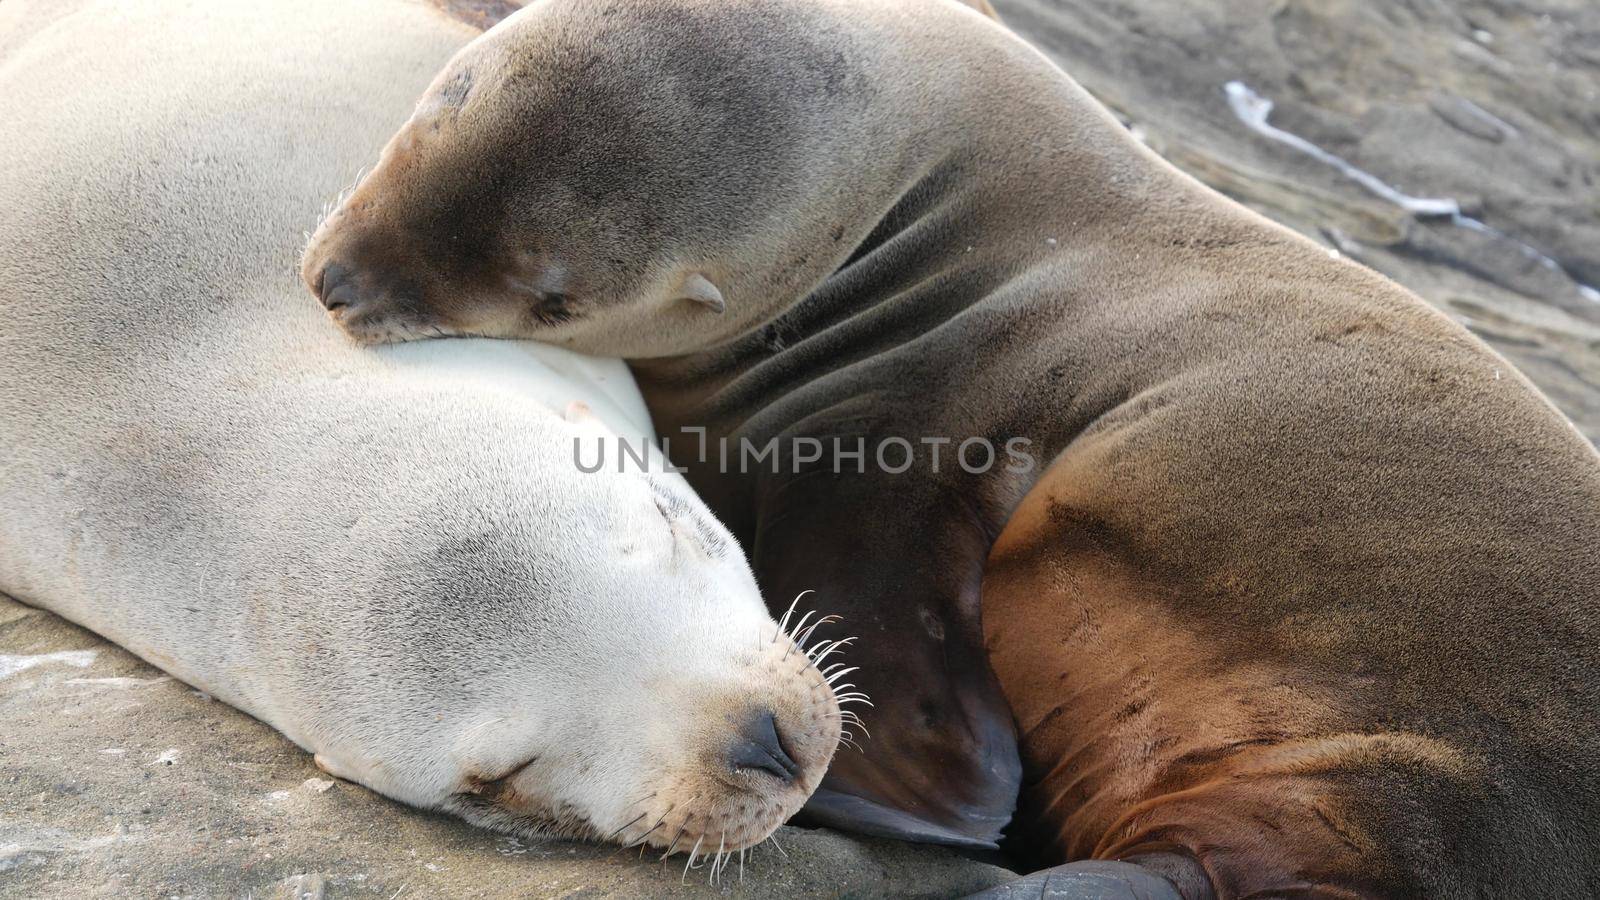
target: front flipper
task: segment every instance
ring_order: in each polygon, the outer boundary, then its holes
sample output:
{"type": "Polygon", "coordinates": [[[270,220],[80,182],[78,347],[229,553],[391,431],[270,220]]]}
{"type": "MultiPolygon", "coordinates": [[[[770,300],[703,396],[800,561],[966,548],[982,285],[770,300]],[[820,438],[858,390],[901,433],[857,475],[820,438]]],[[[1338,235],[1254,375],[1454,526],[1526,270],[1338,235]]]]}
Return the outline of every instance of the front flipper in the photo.
{"type": "Polygon", "coordinates": [[[1091,860],[1072,863],[1038,871],[1019,879],[969,896],[968,900],[1204,900],[1213,896],[1203,874],[1199,872],[1198,892],[1180,891],[1172,879],[1154,869],[1129,862],[1091,860]]]}
{"type": "Polygon", "coordinates": [[[988,665],[978,614],[978,592],[991,538],[967,501],[954,491],[907,477],[811,471],[767,481],[751,558],[765,595],[779,613],[799,592],[814,591],[806,601],[844,620],[812,638],[859,638],[834,658],[859,669],[846,679],[870,696],[871,708],[858,707],[865,726],[852,728],[854,745],[840,748],[822,785],[797,821],[879,836],[976,848],[994,848],[1013,811],[1022,774],[1011,712],[988,665]]]}
{"type": "Polygon", "coordinates": [[[480,30],[487,30],[503,19],[520,9],[524,4],[523,0],[433,0],[435,6],[451,17],[480,30]]]}

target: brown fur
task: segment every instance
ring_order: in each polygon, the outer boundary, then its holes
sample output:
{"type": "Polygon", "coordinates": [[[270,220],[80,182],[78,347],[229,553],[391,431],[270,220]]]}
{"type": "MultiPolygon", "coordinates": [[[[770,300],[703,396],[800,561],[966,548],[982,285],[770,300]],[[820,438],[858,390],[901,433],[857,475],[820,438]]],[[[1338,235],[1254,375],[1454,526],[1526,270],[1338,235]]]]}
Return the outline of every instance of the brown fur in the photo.
{"type": "MultiPolygon", "coordinates": [[[[1023,825],[1049,856],[1118,858],[1175,847],[1202,860],[1223,897],[1306,892],[1329,896],[1579,895],[1592,876],[1559,865],[1593,838],[1594,792],[1569,779],[1600,764],[1586,709],[1596,701],[1596,604],[1600,597],[1600,468],[1593,450],[1503,360],[1396,286],[1293,240],[1265,255],[1248,245],[1189,260],[1184,317],[1162,324],[1160,352],[1145,352],[1137,381],[1070,444],[1018,508],[991,553],[982,590],[987,647],[1020,726],[1025,769],[1023,825]],[[1541,865],[1507,865],[1540,855],[1541,865]]],[[[1238,212],[1219,203],[1195,211],[1216,224],[1185,223],[1214,233],[1238,212]]]]}
{"type": "MultiPolygon", "coordinates": [[[[495,45],[461,57],[435,86],[470,72],[480,85],[421,158],[380,166],[307,254],[308,283],[329,261],[354,266],[366,282],[501,279],[508,265],[570,286],[571,319],[548,325],[529,318],[550,298],[467,291],[455,299],[362,286],[362,319],[555,340],[631,357],[657,420],[697,488],[749,547],[764,589],[776,603],[814,587],[863,635],[859,680],[877,702],[863,754],[841,754],[810,809],[822,822],[924,838],[985,840],[1007,815],[1018,764],[997,683],[1019,727],[1023,806],[1011,838],[1050,860],[1118,858],[1173,872],[1192,896],[1578,896],[1593,892],[1600,855],[1600,457],[1507,362],[1409,293],[1204,189],[1149,153],[1070,80],[1011,35],[941,0],[639,0],[633,4],[551,3],[495,45]],[[711,439],[876,441],[888,436],[1025,437],[1049,471],[934,471],[925,457],[905,475],[795,462],[750,474],[686,452],[679,426],[705,426],[711,439]],[[728,299],[724,316],[679,301],[686,271],[705,273],[728,299]],[[662,106],[628,99],[659,83],[683,92],[662,106]],[[585,18],[601,6],[628,23],[593,32],[585,18]],[[364,246],[388,248],[395,270],[360,260],[364,246]],[[482,247],[538,248],[537,259],[482,247]]],[[[429,111],[402,134],[433,134],[429,111]]]]}

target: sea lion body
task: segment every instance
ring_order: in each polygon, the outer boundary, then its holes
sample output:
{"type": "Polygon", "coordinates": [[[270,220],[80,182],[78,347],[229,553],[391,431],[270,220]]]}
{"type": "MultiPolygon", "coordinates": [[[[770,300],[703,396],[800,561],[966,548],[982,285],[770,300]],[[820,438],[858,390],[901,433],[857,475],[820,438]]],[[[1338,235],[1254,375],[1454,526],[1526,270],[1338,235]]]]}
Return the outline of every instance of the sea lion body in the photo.
{"type": "MultiPolygon", "coordinates": [[[[636,468],[584,474],[574,463],[575,442],[632,437],[650,421],[623,366],[544,346],[465,341],[373,350],[357,348],[301,299],[294,259],[318,210],[405,115],[432,71],[475,34],[421,4],[307,2],[184,7],[163,3],[80,3],[11,47],[0,70],[0,105],[12,137],[0,183],[0,346],[0,590],[88,627],[197,687],[277,727],[331,771],[403,801],[512,831],[635,840],[681,850],[735,849],[766,837],[818,781],[838,731],[838,707],[768,616],[738,547],[676,474],[636,468]],[[559,412],[580,400],[599,417],[559,412]],[[771,771],[786,752],[795,771],[771,771]],[[771,760],[746,758],[772,744],[771,760]]],[[[30,4],[5,5],[22,25],[30,4]]]]}
{"type": "Polygon", "coordinates": [[[307,251],[305,280],[353,334],[382,338],[392,324],[535,338],[630,355],[657,423],[692,482],[746,544],[769,596],[816,588],[865,639],[857,677],[876,703],[863,754],[842,754],[808,811],[830,824],[927,839],[982,841],[998,836],[1019,773],[1023,797],[1013,845],[1044,860],[1125,860],[1184,896],[1580,896],[1591,888],[1600,839],[1600,739],[1591,722],[1600,701],[1600,456],[1506,361],[1405,290],[1216,195],[1150,153],[1054,65],[999,26],[946,0],[549,3],[512,17],[440,74],[435,92],[470,70],[478,83],[449,125],[418,116],[307,251]],[[461,255],[428,223],[459,214],[494,184],[506,215],[483,222],[484,247],[538,247],[538,254],[461,255]],[[681,105],[634,110],[611,86],[628,81],[678,89],[681,105]],[[601,191],[584,178],[609,157],[629,160],[630,192],[601,191]],[[444,303],[427,284],[443,271],[496,288],[444,303]],[[435,162],[467,145],[492,175],[464,178],[435,162]],[[1002,692],[1015,715],[1017,744],[992,726],[1002,692]],[[450,200],[418,207],[418,187],[444,183],[450,200]],[[916,451],[906,467],[876,452],[893,440],[916,451]],[[956,457],[969,439],[987,442],[995,457],[956,457]],[[335,294],[319,276],[335,264],[346,277],[335,294]],[[744,446],[777,450],[751,469],[744,446]],[[713,151],[723,174],[695,178],[713,151]],[[410,267],[379,266],[404,247],[410,267]]]}
{"type": "Polygon", "coordinates": [[[1118,312],[1124,333],[1097,317],[1094,300],[1056,307],[1064,317],[1045,329],[1053,358],[1081,363],[1088,382],[1072,393],[1111,399],[1076,433],[1009,519],[986,564],[981,602],[989,655],[1017,719],[1025,772],[1018,832],[1054,859],[1121,858],[1176,851],[1203,866],[1217,896],[1579,896],[1591,893],[1600,744],[1587,721],[1597,693],[1600,567],[1589,547],[1600,533],[1600,465],[1591,446],[1502,358],[1396,285],[1229,207],[1190,221],[1195,233],[1239,236],[1238,242],[1187,254],[1180,281],[1150,283],[1147,327],[1118,312]]]}

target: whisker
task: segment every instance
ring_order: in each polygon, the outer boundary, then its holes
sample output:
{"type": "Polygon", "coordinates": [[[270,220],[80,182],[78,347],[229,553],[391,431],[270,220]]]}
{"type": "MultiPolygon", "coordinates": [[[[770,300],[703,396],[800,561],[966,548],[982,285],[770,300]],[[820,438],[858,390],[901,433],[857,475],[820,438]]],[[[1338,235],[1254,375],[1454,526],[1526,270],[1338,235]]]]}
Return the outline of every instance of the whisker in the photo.
{"type": "Polygon", "coordinates": [[[619,852],[622,850],[631,849],[634,847],[641,847],[641,858],[643,854],[643,847],[647,842],[648,835],[655,831],[655,830],[661,823],[658,819],[658,822],[650,828],[643,832],[633,841],[619,848],[619,852]]]}
{"type": "MultiPolygon", "coordinates": [[[[815,608],[806,612],[794,628],[794,632],[796,633],[805,628],[806,623],[816,612],[815,608]]],[[[783,658],[786,659],[789,654],[796,648],[796,640],[791,633],[791,644],[786,650],[783,658]]]]}
{"type": "Polygon", "coordinates": [[[675,808],[676,802],[666,809],[652,826],[640,835],[636,843],[643,845],[645,837],[656,830],[660,826],[675,808]]]}
{"type": "Polygon", "coordinates": [[[856,637],[850,637],[831,642],[826,651],[811,659],[811,664],[814,666],[820,663],[829,656],[856,641],[856,637]]]}
{"type": "MultiPolygon", "coordinates": [[[[812,659],[814,655],[823,650],[823,648],[829,648],[839,642],[835,640],[822,640],[806,650],[806,655],[808,659],[812,659]]],[[[813,664],[815,664],[815,659],[813,659],[813,664]]]]}
{"type": "Polygon", "coordinates": [[[686,816],[678,831],[674,836],[660,860],[663,861],[671,856],[677,842],[681,837],[689,824],[690,818],[686,816]]]}
{"type": "Polygon", "coordinates": [[[840,617],[833,615],[827,615],[819,619],[795,639],[795,643],[803,648],[804,646],[816,629],[827,624],[834,623],[841,621],[840,617]]]}
{"type": "Polygon", "coordinates": [[[603,842],[608,843],[618,836],[624,831],[636,824],[648,815],[648,811],[641,813],[641,814],[603,839],[603,842]]]}
{"type": "Polygon", "coordinates": [[[711,869],[708,878],[708,883],[716,884],[719,879],[719,865],[723,857],[723,853],[725,845],[725,830],[719,838],[719,845],[717,853],[712,862],[711,869]]]}
{"type": "Polygon", "coordinates": [[[686,883],[687,872],[694,867],[694,861],[705,835],[702,834],[696,842],[689,855],[682,877],[683,881],[686,883]]]}
{"type": "Polygon", "coordinates": [[[827,677],[825,680],[828,684],[832,685],[836,680],[860,669],[859,665],[854,667],[846,668],[827,677]]]}
{"type": "Polygon", "coordinates": [[[811,590],[802,591],[802,592],[795,597],[790,606],[780,619],[778,623],[778,631],[776,632],[772,642],[776,642],[778,635],[786,633],[787,625],[800,600],[808,594],[815,592],[811,590]]]}

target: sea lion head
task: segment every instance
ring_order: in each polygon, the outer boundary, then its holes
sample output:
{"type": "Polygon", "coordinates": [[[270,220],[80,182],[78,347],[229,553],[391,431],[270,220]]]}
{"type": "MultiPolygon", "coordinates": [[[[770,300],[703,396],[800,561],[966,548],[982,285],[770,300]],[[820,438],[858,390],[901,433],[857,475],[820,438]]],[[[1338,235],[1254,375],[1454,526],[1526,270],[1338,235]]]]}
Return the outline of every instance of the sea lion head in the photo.
{"type": "Polygon", "coordinates": [[[303,281],[354,338],[373,343],[462,334],[538,339],[593,353],[628,358],[667,356],[713,345],[765,320],[830,273],[883,212],[886,168],[905,161],[901,146],[915,140],[915,128],[886,134],[879,109],[912,99],[893,96],[879,70],[908,62],[873,38],[905,6],[970,17],[955,0],[897,0],[874,13],[871,26],[841,27],[860,11],[836,0],[548,0],[528,5],[462,50],[439,75],[370,171],[319,226],[303,256],[303,281]]]}
{"type": "Polygon", "coordinates": [[[506,497],[461,491],[458,504],[419,509],[413,538],[369,550],[383,579],[339,616],[358,622],[359,654],[348,637],[325,658],[308,659],[317,679],[351,684],[317,715],[312,744],[327,770],[419,806],[447,810],[479,825],[520,834],[606,840],[701,853],[738,850],[761,841],[801,807],[821,781],[841,736],[842,714],[828,677],[770,616],[738,545],[679,475],[655,466],[619,473],[614,443],[608,467],[587,475],[573,464],[574,440],[617,439],[593,416],[561,427],[532,458],[486,449],[482,459],[526,459],[560,482],[506,497]]]}
{"type": "MultiPolygon", "coordinates": [[[[979,70],[958,67],[927,78],[930,61],[969,40],[969,28],[1003,34],[975,0],[543,0],[524,8],[462,50],[433,83],[374,168],[328,216],[307,246],[301,276],[336,321],[359,341],[386,342],[438,335],[492,335],[555,342],[588,353],[637,359],[667,357],[726,344],[762,326],[843,266],[930,167],[970,129],[936,112],[969,107],[979,70]]],[[[950,684],[929,688],[926,703],[900,702],[872,710],[878,736],[867,754],[852,754],[830,774],[828,789],[850,808],[834,820],[877,833],[960,842],[964,833],[996,834],[1015,797],[1009,712],[995,691],[954,684],[966,668],[982,669],[981,646],[975,637],[963,645],[975,666],[951,665],[953,640],[904,638],[908,667],[950,684]],[[908,770],[918,785],[957,782],[959,790],[906,788],[908,770]],[[969,695],[981,696],[976,713],[956,702],[969,695]]]]}

